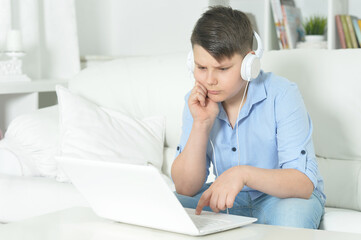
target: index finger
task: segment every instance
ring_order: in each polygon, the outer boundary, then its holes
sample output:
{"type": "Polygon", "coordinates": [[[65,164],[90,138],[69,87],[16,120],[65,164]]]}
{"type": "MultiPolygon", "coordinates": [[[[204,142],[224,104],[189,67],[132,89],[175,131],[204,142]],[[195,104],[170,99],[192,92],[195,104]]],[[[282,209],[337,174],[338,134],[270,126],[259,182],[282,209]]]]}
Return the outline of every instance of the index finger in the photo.
{"type": "Polygon", "coordinates": [[[205,86],[204,85],[203,86],[201,82],[197,81],[196,80],[196,85],[197,85],[204,90],[205,93],[207,93],[207,90],[205,86]]]}
{"type": "Polygon", "coordinates": [[[202,195],[197,205],[196,210],[196,215],[200,215],[202,211],[202,210],[205,206],[209,206],[209,202],[211,194],[209,193],[211,192],[205,191],[202,195]]]}

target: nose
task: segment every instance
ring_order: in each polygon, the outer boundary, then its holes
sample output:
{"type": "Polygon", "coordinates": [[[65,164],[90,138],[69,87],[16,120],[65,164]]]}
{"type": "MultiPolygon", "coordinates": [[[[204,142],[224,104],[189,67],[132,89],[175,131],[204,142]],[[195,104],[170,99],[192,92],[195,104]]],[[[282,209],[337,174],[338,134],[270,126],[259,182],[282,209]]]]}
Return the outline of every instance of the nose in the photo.
{"type": "Polygon", "coordinates": [[[217,85],[218,82],[216,77],[214,73],[210,71],[207,76],[207,81],[206,79],[207,84],[212,85],[210,86],[214,85],[217,85]]]}

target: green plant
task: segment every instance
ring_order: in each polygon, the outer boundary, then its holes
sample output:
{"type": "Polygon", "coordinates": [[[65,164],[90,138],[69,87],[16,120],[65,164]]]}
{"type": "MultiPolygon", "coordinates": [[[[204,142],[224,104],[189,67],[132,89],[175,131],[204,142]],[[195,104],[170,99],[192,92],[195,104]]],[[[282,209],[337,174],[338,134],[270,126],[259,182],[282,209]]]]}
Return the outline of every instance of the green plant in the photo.
{"type": "Polygon", "coordinates": [[[305,30],[305,34],[308,35],[323,35],[324,33],[327,22],[327,18],[326,17],[318,16],[313,16],[309,18],[305,20],[305,21],[303,24],[305,30]]]}

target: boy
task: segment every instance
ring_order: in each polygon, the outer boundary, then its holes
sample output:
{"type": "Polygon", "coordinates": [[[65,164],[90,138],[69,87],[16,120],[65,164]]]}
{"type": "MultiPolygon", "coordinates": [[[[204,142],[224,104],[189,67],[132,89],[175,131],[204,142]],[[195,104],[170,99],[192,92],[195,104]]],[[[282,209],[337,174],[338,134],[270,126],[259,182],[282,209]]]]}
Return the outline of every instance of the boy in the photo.
{"type": "Polygon", "coordinates": [[[212,7],[203,14],[196,24],[191,37],[195,66],[194,70],[195,86],[186,96],[186,102],[183,114],[182,134],[175,161],[172,166],[172,176],[176,189],[176,195],[184,207],[196,208],[196,214],[201,214],[202,209],[217,212],[226,210],[233,214],[258,218],[258,223],[308,228],[318,228],[324,210],[325,196],[323,192],[323,181],[319,173],[312,142],[312,124],[304,105],[302,98],[296,85],[281,77],[261,71],[259,75],[249,83],[240,74],[243,59],[248,53],[252,53],[253,31],[249,20],[244,13],[227,7],[212,7]],[[205,183],[209,173],[208,169],[212,160],[217,179],[211,184],[205,183]]]}

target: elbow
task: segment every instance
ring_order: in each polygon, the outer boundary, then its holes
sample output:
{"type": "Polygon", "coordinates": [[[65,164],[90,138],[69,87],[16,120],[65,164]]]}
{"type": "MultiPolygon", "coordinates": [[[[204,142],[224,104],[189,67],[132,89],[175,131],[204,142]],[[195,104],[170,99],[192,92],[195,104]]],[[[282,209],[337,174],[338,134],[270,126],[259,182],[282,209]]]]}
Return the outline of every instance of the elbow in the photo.
{"type": "Polygon", "coordinates": [[[309,177],[305,174],[301,172],[297,171],[298,175],[299,176],[297,180],[297,188],[298,190],[294,193],[297,195],[296,197],[304,199],[310,199],[310,197],[311,197],[315,187],[313,183],[309,177]]]}
{"type": "Polygon", "coordinates": [[[179,185],[181,184],[175,184],[175,189],[177,193],[178,194],[186,196],[193,197],[200,189],[197,191],[194,187],[194,185],[190,186],[188,186],[185,184],[179,185]]]}
{"type": "Polygon", "coordinates": [[[307,177],[306,182],[305,195],[306,199],[310,199],[315,188],[315,187],[312,181],[307,177]]]}
{"type": "Polygon", "coordinates": [[[305,182],[305,188],[304,186],[303,190],[300,194],[299,198],[308,199],[310,199],[314,190],[314,186],[312,182],[309,179],[306,184],[305,182]]]}
{"type": "Polygon", "coordinates": [[[198,192],[201,188],[203,185],[201,182],[196,179],[190,179],[189,177],[185,177],[178,172],[172,167],[171,175],[175,187],[176,193],[182,195],[191,197],[198,193],[198,192]]]}
{"type": "Polygon", "coordinates": [[[172,174],[172,178],[175,188],[176,193],[181,195],[188,196],[192,196],[192,192],[191,191],[187,185],[188,184],[182,181],[172,174]]]}
{"type": "Polygon", "coordinates": [[[305,199],[306,200],[310,199],[312,195],[312,191],[309,191],[299,194],[298,198],[305,199]]]}
{"type": "Polygon", "coordinates": [[[176,185],[175,190],[176,188],[176,193],[182,195],[192,197],[193,195],[189,192],[191,191],[189,191],[183,187],[177,187],[176,185]]]}
{"type": "Polygon", "coordinates": [[[293,193],[290,192],[289,194],[284,194],[286,195],[281,196],[281,198],[296,198],[308,200],[312,196],[313,190],[313,188],[307,188],[306,190],[306,188],[300,191],[293,191],[293,193]]]}
{"type": "Polygon", "coordinates": [[[310,199],[314,190],[314,187],[312,183],[311,182],[311,186],[307,188],[307,190],[304,195],[305,195],[305,199],[310,199]]]}

